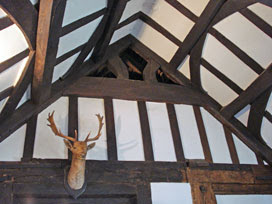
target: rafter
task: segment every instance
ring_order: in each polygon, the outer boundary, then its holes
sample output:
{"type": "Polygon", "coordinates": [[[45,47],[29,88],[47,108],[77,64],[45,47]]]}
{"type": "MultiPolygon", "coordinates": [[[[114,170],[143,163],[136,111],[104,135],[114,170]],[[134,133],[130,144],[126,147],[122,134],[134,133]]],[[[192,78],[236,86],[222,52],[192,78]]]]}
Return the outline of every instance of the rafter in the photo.
{"type": "Polygon", "coordinates": [[[0,31],[12,25],[13,25],[13,23],[7,15],[6,17],[0,18],[0,31]]]}
{"type": "Polygon", "coordinates": [[[108,68],[117,78],[122,79],[128,79],[129,77],[129,75],[128,70],[126,66],[119,56],[116,56],[108,60],[108,68]]]}
{"type": "Polygon", "coordinates": [[[10,96],[14,88],[15,87],[11,86],[7,88],[0,92],[0,101],[1,101],[6,98],[10,96]]]}
{"type": "Polygon", "coordinates": [[[229,119],[241,110],[247,105],[250,104],[259,96],[270,87],[272,86],[272,79],[271,81],[272,75],[272,63],[252,84],[243,92],[233,101],[222,109],[220,114],[224,115],[224,117],[229,119]]]}
{"type": "Polygon", "coordinates": [[[61,33],[61,27],[63,19],[66,4],[66,0],[41,0],[40,3],[39,15],[39,19],[37,33],[37,44],[35,64],[32,86],[32,100],[37,104],[41,103],[49,97],[51,92],[51,84],[54,66],[56,62],[56,58],[58,47],[59,38],[61,33]]]}

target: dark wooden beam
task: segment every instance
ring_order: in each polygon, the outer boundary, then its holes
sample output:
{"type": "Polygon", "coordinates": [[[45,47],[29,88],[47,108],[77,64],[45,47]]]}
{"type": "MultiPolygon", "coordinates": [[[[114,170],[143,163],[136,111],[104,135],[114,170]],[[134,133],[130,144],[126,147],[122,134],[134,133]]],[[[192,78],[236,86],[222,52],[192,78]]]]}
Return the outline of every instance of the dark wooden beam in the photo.
{"type": "Polygon", "coordinates": [[[113,106],[113,102],[111,98],[105,98],[104,100],[105,116],[106,128],[107,138],[107,142],[108,160],[111,161],[117,161],[117,147],[116,138],[114,117],[113,106]]]}
{"type": "Polygon", "coordinates": [[[239,160],[235,145],[234,143],[232,134],[227,127],[223,126],[225,135],[229,150],[233,165],[234,164],[238,164],[240,163],[239,160]]]}
{"type": "Polygon", "coordinates": [[[270,121],[271,124],[272,122],[272,114],[267,111],[265,111],[264,115],[266,118],[266,119],[270,121]]]}
{"type": "Polygon", "coordinates": [[[29,55],[29,49],[27,49],[10,58],[0,63],[0,73],[6,70],[15,64],[23,59],[29,55]]]}
{"type": "Polygon", "coordinates": [[[199,105],[201,106],[209,104],[205,101],[206,95],[192,88],[184,86],[178,85],[172,85],[159,83],[157,84],[152,84],[140,81],[134,80],[127,80],[107,78],[88,77],[84,77],[74,84],[64,91],[64,95],[73,95],[83,97],[113,97],[117,99],[132,100],[138,100],[160,102],[165,102],[179,104],[184,104],[199,105]],[[120,87],[122,87],[122,91],[120,91],[120,87]]]}
{"type": "Polygon", "coordinates": [[[151,188],[150,183],[144,183],[142,184],[138,184],[137,187],[137,204],[150,204],[152,203],[151,196],[151,188]]]}
{"type": "Polygon", "coordinates": [[[0,202],[3,203],[9,204],[13,203],[12,188],[12,184],[10,183],[5,183],[1,182],[0,185],[0,190],[1,188],[0,195],[0,202]]]}
{"type": "Polygon", "coordinates": [[[62,28],[61,36],[62,36],[66,35],[83,26],[91,22],[96,19],[105,14],[106,10],[106,8],[104,8],[100,10],[89,15],[82,18],[67,25],[62,28]]]}
{"type": "Polygon", "coordinates": [[[103,30],[103,32],[100,36],[100,38],[97,43],[94,49],[92,56],[95,62],[96,61],[100,60],[104,56],[106,49],[107,49],[114,32],[122,15],[127,3],[127,0],[110,0],[112,1],[108,1],[108,7],[109,15],[107,19],[106,24],[103,30]]]}
{"type": "Polygon", "coordinates": [[[170,63],[171,64],[173,69],[177,69],[177,68],[186,57],[197,42],[204,33],[206,32],[215,16],[219,11],[222,6],[226,1],[227,0],[210,0],[208,4],[202,13],[200,17],[187,36],[184,41],[182,45],[177,51],[171,60],[170,63]]]}
{"type": "Polygon", "coordinates": [[[255,194],[272,194],[272,184],[213,184],[212,187],[214,191],[217,194],[232,195],[236,195],[255,194]]]}
{"type": "Polygon", "coordinates": [[[31,51],[27,62],[21,75],[12,92],[0,115],[0,121],[2,122],[13,113],[16,109],[16,108],[24,94],[30,84],[32,80],[33,71],[34,67],[35,53],[34,51],[31,51]]]}
{"type": "Polygon", "coordinates": [[[8,16],[6,16],[1,18],[0,19],[0,31],[12,25],[13,25],[13,23],[8,16]]]}
{"type": "Polygon", "coordinates": [[[226,106],[221,110],[221,114],[226,118],[228,119],[230,118],[240,111],[242,108],[251,103],[259,96],[270,87],[272,86],[272,79],[271,81],[272,75],[272,64],[271,64],[246,90],[239,95],[236,99],[226,106]]]}
{"type": "Polygon", "coordinates": [[[210,163],[213,163],[212,155],[210,149],[207,136],[206,131],[204,124],[203,118],[200,109],[200,107],[194,106],[193,108],[197,124],[200,137],[203,151],[204,155],[206,161],[210,163]]]}
{"type": "Polygon", "coordinates": [[[152,59],[150,59],[147,64],[145,68],[144,69],[143,74],[143,78],[145,82],[149,82],[154,83],[158,82],[156,76],[156,72],[160,67],[161,66],[152,59]]]}
{"type": "Polygon", "coordinates": [[[152,141],[148,116],[146,104],[144,101],[138,101],[139,118],[140,118],[141,129],[143,144],[144,151],[145,161],[154,161],[154,157],[153,150],[152,141]]]}
{"type": "MultiPolygon", "coordinates": [[[[69,99],[68,117],[68,134],[70,137],[74,137],[75,135],[75,130],[78,131],[78,98],[73,96],[70,96],[69,99]]],[[[68,150],[68,157],[70,161],[72,159],[72,155],[71,151],[68,150]]]]}
{"type": "Polygon", "coordinates": [[[35,50],[36,44],[36,32],[37,28],[38,16],[37,11],[29,0],[19,0],[21,1],[13,0],[0,0],[1,8],[8,14],[10,18],[22,31],[28,43],[30,51],[31,50],[35,50]]]}
{"type": "Polygon", "coordinates": [[[54,67],[56,63],[56,58],[61,30],[62,23],[66,4],[66,0],[56,0],[58,1],[50,0],[41,0],[40,2],[38,27],[37,34],[37,44],[35,64],[32,86],[32,99],[34,103],[39,104],[46,100],[50,97],[51,92],[51,88],[52,78],[54,67]]]}
{"type": "Polygon", "coordinates": [[[36,131],[37,123],[37,115],[35,115],[27,122],[27,126],[25,139],[23,155],[22,161],[30,161],[33,157],[34,146],[35,140],[36,131]]]}
{"type": "Polygon", "coordinates": [[[9,87],[0,92],[0,101],[1,101],[6,98],[8,97],[12,94],[14,87],[12,86],[9,87]]]}
{"type": "Polygon", "coordinates": [[[167,108],[170,125],[172,135],[175,151],[177,161],[184,162],[185,162],[184,150],[183,149],[182,142],[179,129],[176,113],[175,108],[173,104],[167,104],[167,108]]]}
{"type": "Polygon", "coordinates": [[[128,69],[127,67],[119,56],[116,56],[108,60],[108,69],[119,79],[128,79],[129,77],[128,69]]]}
{"type": "Polygon", "coordinates": [[[114,31],[116,31],[121,28],[139,19],[141,15],[141,12],[140,11],[132,15],[128,18],[120,23],[116,26],[116,30],[114,31]]]}

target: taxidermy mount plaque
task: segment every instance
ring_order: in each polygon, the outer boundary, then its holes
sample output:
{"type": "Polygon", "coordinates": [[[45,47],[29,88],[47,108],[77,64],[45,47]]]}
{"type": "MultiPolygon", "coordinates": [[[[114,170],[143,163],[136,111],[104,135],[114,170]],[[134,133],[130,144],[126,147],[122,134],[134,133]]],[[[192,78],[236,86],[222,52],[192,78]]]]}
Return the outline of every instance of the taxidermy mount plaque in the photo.
{"type": "Polygon", "coordinates": [[[66,146],[72,153],[72,159],[71,166],[66,168],[64,171],[65,178],[64,179],[64,186],[67,192],[76,199],[80,195],[84,192],[86,188],[85,175],[85,167],[87,151],[91,149],[95,146],[95,141],[99,139],[101,135],[101,131],[104,124],[103,121],[103,116],[100,116],[100,114],[96,114],[99,122],[99,126],[97,135],[93,138],[89,138],[90,132],[84,141],[78,141],[77,131],[75,129],[75,136],[73,137],[63,135],[61,131],[57,127],[54,121],[54,110],[51,115],[49,112],[48,118],[49,126],[55,135],[64,138],[64,142],[66,146]],[[88,145],[87,142],[93,142],[88,145]]]}

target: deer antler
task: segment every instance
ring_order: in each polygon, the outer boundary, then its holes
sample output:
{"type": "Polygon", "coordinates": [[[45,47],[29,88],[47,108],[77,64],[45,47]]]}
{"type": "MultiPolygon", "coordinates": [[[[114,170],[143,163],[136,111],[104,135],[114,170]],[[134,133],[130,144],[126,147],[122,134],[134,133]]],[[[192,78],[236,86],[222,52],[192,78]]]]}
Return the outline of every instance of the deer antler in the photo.
{"type": "Polygon", "coordinates": [[[101,135],[101,131],[104,124],[102,121],[103,121],[103,116],[100,116],[100,114],[96,114],[97,117],[99,121],[99,127],[97,135],[93,138],[90,138],[89,140],[90,133],[88,134],[85,140],[85,142],[88,142],[98,140],[101,135]]]}
{"type": "Polygon", "coordinates": [[[50,127],[54,134],[61,137],[74,142],[77,141],[73,138],[68,136],[63,135],[61,131],[57,129],[56,125],[54,121],[54,110],[51,115],[49,112],[48,117],[48,119],[47,119],[49,123],[50,124],[46,124],[50,127]]]}

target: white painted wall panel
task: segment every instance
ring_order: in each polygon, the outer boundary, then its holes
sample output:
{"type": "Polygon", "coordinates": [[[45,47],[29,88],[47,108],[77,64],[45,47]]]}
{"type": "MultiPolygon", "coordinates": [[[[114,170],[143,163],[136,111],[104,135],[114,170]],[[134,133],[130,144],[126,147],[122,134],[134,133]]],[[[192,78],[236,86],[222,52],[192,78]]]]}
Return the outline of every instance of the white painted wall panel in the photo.
{"type": "Polygon", "coordinates": [[[29,84],[26,91],[25,92],[18,104],[16,108],[16,109],[26,102],[26,101],[30,100],[31,96],[31,84],[29,84]]]}
{"type": "Polygon", "coordinates": [[[232,162],[229,151],[222,124],[210,114],[205,110],[201,107],[201,112],[202,114],[205,127],[209,144],[212,156],[213,162],[216,163],[232,163],[232,162]]]}
{"type": "MultiPolygon", "coordinates": [[[[208,34],[203,51],[203,53],[202,57],[205,59],[212,65],[222,73],[243,89],[246,89],[258,76],[254,71],[245,64],[229,50],[215,38],[209,34],[208,34]]],[[[246,43],[250,44],[251,40],[246,43]]]]}
{"type": "Polygon", "coordinates": [[[78,117],[79,121],[78,126],[78,132],[79,140],[81,141],[85,140],[85,139],[89,132],[91,132],[90,138],[95,137],[97,134],[99,126],[98,118],[94,115],[99,114],[104,117],[103,121],[104,125],[102,129],[102,134],[100,138],[96,142],[96,144],[94,148],[88,151],[88,153],[86,157],[87,161],[88,159],[97,160],[107,160],[107,146],[106,127],[105,120],[104,101],[103,99],[87,98],[78,98],[78,117]]]}
{"type": "Polygon", "coordinates": [[[79,19],[89,15],[95,12],[104,8],[107,4],[107,0],[68,0],[66,4],[66,5],[63,22],[63,26],[64,26],[73,22],[79,19]]]}
{"type": "Polygon", "coordinates": [[[79,53],[75,54],[69,58],[59,64],[54,67],[53,75],[52,79],[52,83],[56,81],[66,73],[72,65],[76,59],[79,55],[79,53]]]}
{"type": "Polygon", "coordinates": [[[58,57],[79,46],[87,42],[96,28],[100,22],[102,18],[102,16],[95,20],[85,25],[66,35],[61,37],[59,43],[58,49],[57,56],[58,57]]]}
{"type": "Polygon", "coordinates": [[[175,105],[175,107],[179,129],[183,147],[184,152],[186,160],[187,159],[205,159],[201,142],[195,117],[193,109],[193,107],[188,105],[175,105]]]}
{"type": "Polygon", "coordinates": [[[44,110],[38,115],[37,126],[35,140],[33,156],[35,158],[48,159],[52,158],[63,159],[68,159],[68,151],[64,143],[62,138],[54,135],[54,134],[51,130],[47,125],[48,123],[47,119],[49,113],[55,111],[54,118],[57,127],[61,130],[64,135],[67,135],[68,129],[68,97],[62,97],[54,103],[44,110]]]}
{"type": "Polygon", "coordinates": [[[265,5],[260,3],[255,3],[257,4],[254,4],[248,7],[248,8],[256,14],[265,21],[272,26],[272,8],[269,7],[265,5]]]}
{"type": "Polygon", "coordinates": [[[216,199],[218,204],[228,204],[232,203],[246,204],[271,204],[272,202],[272,195],[216,195],[216,199]]]}
{"type": "Polygon", "coordinates": [[[176,161],[176,156],[175,154],[173,141],[170,127],[168,115],[166,107],[166,104],[162,103],[158,103],[148,102],[146,103],[148,116],[150,127],[152,142],[154,154],[154,160],[157,161],[176,161]]]}
{"type": "Polygon", "coordinates": [[[157,0],[153,5],[153,7],[151,11],[143,11],[148,15],[155,21],[171,33],[180,40],[183,41],[187,35],[190,31],[194,24],[194,22],[193,22],[165,1],[163,0],[157,0]]]}
{"type": "Polygon", "coordinates": [[[34,6],[37,2],[38,4],[38,0],[30,0],[30,1],[34,6]]]}
{"type": "Polygon", "coordinates": [[[144,155],[142,137],[137,102],[135,101],[130,101],[113,99],[113,104],[114,114],[117,148],[118,160],[129,161],[144,161],[144,155]]]}
{"type": "Polygon", "coordinates": [[[180,3],[190,10],[195,14],[198,16],[200,16],[203,11],[208,3],[210,1],[208,0],[203,0],[199,1],[195,0],[178,0],[180,3]]]}
{"type": "Polygon", "coordinates": [[[227,105],[228,104],[234,100],[238,95],[220,80],[206,69],[202,65],[200,70],[202,85],[204,89],[205,90],[209,93],[208,94],[221,104],[223,106],[227,105]]]}
{"type": "Polygon", "coordinates": [[[151,191],[152,203],[155,204],[192,204],[191,188],[189,183],[151,183],[151,191]]]}
{"type": "Polygon", "coordinates": [[[191,79],[190,72],[190,65],[189,60],[190,62],[190,57],[188,54],[187,56],[183,62],[179,65],[178,70],[180,72],[184,75],[189,79],[191,79]]]}
{"type": "Polygon", "coordinates": [[[4,107],[4,106],[6,103],[9,97],[6,98],[0,101],[0,113],[4,107]]]}
{"type": "Polygon", "coordinates": [[[0,63],[6,60],[23,51],[28,48],[28,45],[21,31],[16,24],[13,24],[13,25],[6,28],[0,31],[0,46],[1,44],[0,51],[0,63]]]}
{"type": "Polygon", "coordinates": [[[255,153],[250,149],[239,139],[233,134],[232,134],[234,142],[237,152],[240,163],[241,164],[258,164],[258,162],[256,158],[255,153]]]}
{"type": "Polygon", "coordinates": [[[25,58],[12,66],[0,74],[0,92],[7,88],[11,86],[14,86],[17,82],[21,74],[28,59],[28,57],[25,58]]]}
{"type": "Polygon", "coordinates": [[[234,13],[234,14],[228,17],[214,26],[218,30],[229,39],[265,68],[267,68],[271,62],[271,57],[266,53],[272,53],[272,39],[267,35],[259,29],[252,23],[245,18],[245,17],[238,13],[234,13]]]}
{"type": "Polygon", "coordinates": [[[0,8],[0,18],[2,18],[8,15],[0,8]]]}
{"type": "Polygon", "coordinates": [[[235,115],[235,119],[236,118],[246,126],[247,126],[248,120],[249,115],[251,106],[249,105],[248,105],[239,112],[235,115]]]}
{"type": "Polygon", "coordinates": [[[0,144],[0,161],[20,161],[23,155],[24,146],[26,129],[26,125],[24,125],[18,129],[6,139],[2,142],[0,144]]]}
{"type": "Polygon", "coordinates": [[[272,95],[271,93],[269,100],[267,104],[266,110],[271,113],[272,113],[272,95]]]}
{"type": "Polygon", "coordinates": [[[267,144],[268,145],[272,148],[272,125],[264,116],[261,129],[261,134],[264,140],[267,144]]]}

